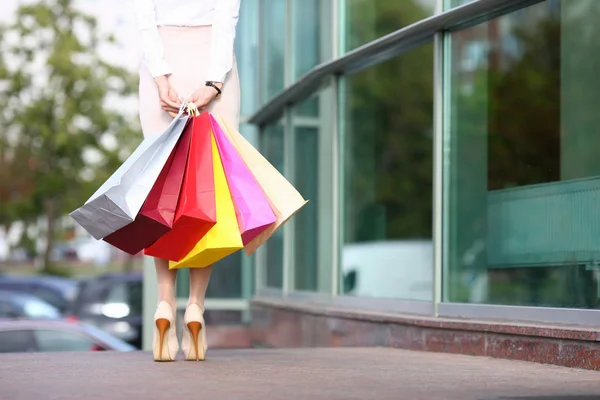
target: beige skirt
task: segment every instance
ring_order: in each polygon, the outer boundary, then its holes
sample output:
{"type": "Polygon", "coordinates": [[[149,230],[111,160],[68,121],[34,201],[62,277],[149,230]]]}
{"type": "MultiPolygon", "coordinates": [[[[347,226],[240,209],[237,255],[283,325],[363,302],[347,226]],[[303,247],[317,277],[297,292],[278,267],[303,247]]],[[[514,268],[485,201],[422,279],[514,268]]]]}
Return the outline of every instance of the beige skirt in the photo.
{"type": "MultiPolygon", "coordinates": [[[[210,60],[211,26],[201,26],[199,27],[159,27],[159,33],[163,43],[165,58],[173,70],[170,81],[179,96],[185,99],[198,89],[205,85],[207,71],[210,60]]],[[[153,78],[143,63],[140,69],[139,96],[141,128],[144,136],[163,132],[172,120],[171,116],[161,108],[157,88],[153,78]]],[[[213,101],[209,106],[209,111],[218,114],[228,122],[232,128],[238,129],[239,124],[240,98],[239,79],[235,60],[225,80],[221,96],[213,101]]]]}

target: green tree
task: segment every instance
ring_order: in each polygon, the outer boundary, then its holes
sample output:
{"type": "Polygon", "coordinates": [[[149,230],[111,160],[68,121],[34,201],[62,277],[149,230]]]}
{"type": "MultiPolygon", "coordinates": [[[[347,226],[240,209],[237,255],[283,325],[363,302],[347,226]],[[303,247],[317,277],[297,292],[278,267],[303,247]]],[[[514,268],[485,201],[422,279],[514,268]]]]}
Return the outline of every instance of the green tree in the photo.
{"type": "Polygon", "coordinates": [[[0,43],[2,58],[0,62],[0,105],[2,109],[0,120],[1,135],[0,140],[0,204],[0,223],[8,223],[18,218],[27,221],[42,216],[47,217],[46,238],[43,264],[46,271],[50,266],[50,256],[55,238],[57,219],[82,204],[93,191],[121,162],[120,155],[126,154],[134,139],[135,121],[129,116],[110,106],[115,97],[131,95],[135,88],[135,78],[128,71],[103,60],[98,51],[99,45],[115,40],[100,34],[94,17],[87,15],[76,8],[73,0],[52,0],[21,6],[17,11],[16,22],[5,28],[0,43]],[[104,139],[111,136],[119,142],[118,150],[107,147],[104,139]],[[95,153],[97,161],[91,164],[85,154],[95,153]]]}

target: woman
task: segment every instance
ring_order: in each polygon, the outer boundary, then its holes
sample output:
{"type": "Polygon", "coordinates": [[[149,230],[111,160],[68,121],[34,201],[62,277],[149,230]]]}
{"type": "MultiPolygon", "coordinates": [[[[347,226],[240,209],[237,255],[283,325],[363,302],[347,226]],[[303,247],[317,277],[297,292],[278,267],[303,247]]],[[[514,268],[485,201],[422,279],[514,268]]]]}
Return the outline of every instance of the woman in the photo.
{"type": "MultiPolygon", "coordinates": [[[[219,114],[235,128],[239,123],[239,82],[233,47],[240,4],[240,0],[134,0],[134,4],[142,49],[143,60],[140,70],[140,82],[139,86],[141,127],[144,135],[163,132],[180,109],[183,101],[194,103],[200,111],[208,110],[219,114]]],[[[177,341],[175,322],[176,310],[175,286],[176,270],[168,270],[168,260],[155,259],[158,287],[158,303],[155,315],[153,351],[155,361],[174,361],[180,346],[177,341]]],[[[204,301],[212,267],[190,269],[190,293],[184,316],[182,349],[186,360],[204,360],[207,347],[203,315],[204,301]]]]}

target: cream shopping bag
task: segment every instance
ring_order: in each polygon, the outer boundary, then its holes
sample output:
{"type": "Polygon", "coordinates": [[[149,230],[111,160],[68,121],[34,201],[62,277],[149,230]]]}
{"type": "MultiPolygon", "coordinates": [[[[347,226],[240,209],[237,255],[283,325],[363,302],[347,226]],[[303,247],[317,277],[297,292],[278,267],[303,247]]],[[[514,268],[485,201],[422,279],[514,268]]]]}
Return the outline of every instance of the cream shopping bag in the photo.
{"type": "Polygon", "coordinates": [[[246,254],[251,255],[264,243],[272,236],[274,232],[284,224],[308,202],[302,196],[285,177],[246,140],[240,133],[235,130],[230,128],[225,120],[214,113],[213,115],[230,141],[232,143],[263,190],[276,217],[276,221],[251,241],[245,245],[244,250],[246,254]]]}

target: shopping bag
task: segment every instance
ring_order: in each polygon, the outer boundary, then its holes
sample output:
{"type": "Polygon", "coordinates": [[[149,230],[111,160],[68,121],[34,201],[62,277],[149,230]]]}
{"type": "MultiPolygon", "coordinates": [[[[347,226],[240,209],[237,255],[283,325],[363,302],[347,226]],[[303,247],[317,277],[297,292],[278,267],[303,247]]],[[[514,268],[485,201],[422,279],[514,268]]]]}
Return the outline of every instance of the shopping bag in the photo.
{"type": "Polygon", "coordinates": [[[163,259],[176,261],[181,260],[217,222],[212,147],[211,148],[212,137],[208,113],[204,113],[198,116],[191,117],[188,128],[191,135],[190,150],[172,229],[144,250],[144,254],[163,259]]]}
{"type": "Polygon", "coordinates": [[[214,173],[214,181],[216,201],[216,211],[217,223],[210,229],[206,235],[202,237],[194,247],[184,258],[179,261],[169,261],[169,269],[184,268],[200,268],[209,266],[240,249],[243,248],[243,244],[231,196],[215,139],[212,136],[211,145],[213,157],[214,173]]]}
{"type": "Polygon", "coordinates": [[[133,222],[140,210],[187,124],[188,117],[182,108],[163,134],[149,136],[139,145],[131,155],[95,193],[87,200],[85,204],[70,214],[79,224],[95,238],[99,240],[133,222]]]}
{"type": "Polygon", "coordinates": [[[269,163],[240,133],[235,130],[230,128],[225,120],[217,115],[213,115],[232,144],[234,145],[238,152],[257,181],[262,188],[276,217],[276,221],[244,246],[244,251],[249,255],[253,254],[257,248],[270,238],[272,234],[290,219],[298,210],[304,206],[307,202],[301,195],[274,166],[269,163]]]}
{"type": "Polygon", "coordinates": [[[248,243],[277,220],[262,189],[248,168],[215,119],[211,116],[211,125],[219,153],[234,206],[239,227],[244,245],[248,243]]]}
{"type": "Polygon", "coordinates": [[[135,255],[152,244],[171,229],[174,220],[176,208],[182,184],[190,146],[191,136],[191,129],[185,129],[183,134],[149,194],[138,215],[133,222],[104,238],[106,242],[130,254],[135,255]]]}

